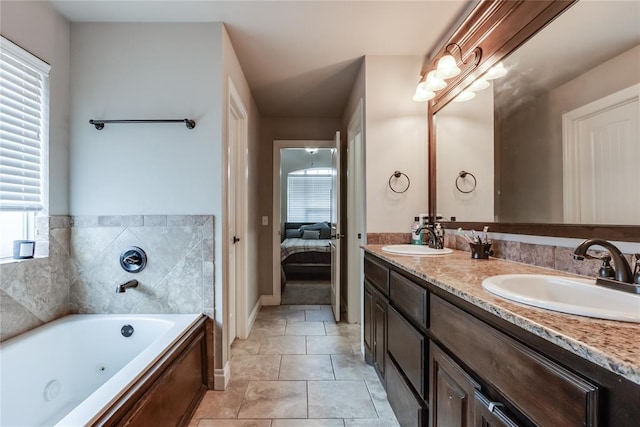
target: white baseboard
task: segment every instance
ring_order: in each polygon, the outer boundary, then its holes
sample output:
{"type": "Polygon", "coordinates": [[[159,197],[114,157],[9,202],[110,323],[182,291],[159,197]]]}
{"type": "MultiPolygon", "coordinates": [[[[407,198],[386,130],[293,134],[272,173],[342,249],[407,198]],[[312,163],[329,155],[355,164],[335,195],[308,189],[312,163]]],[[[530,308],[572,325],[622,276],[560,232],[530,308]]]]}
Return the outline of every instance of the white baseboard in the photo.
{"type": "Polygon", "coordinates": [[[271,306],[280,305],[280,300],[275,298],[273,295],[263,295],[260,297],[260,301],[263,306],[271,306]]]}
{"type": "Polygon", "coordinates": [[[224,368],[220,369],[214,369],[214,389],[223,391],[227,388],[230,378],[230,365],[228,361],[225,364],[224,368]]]}
{"type": "Polygon", "coordinates": [[[247,331],[250,332],[254,324],[258,314],[262,306],[262,298],[259,298],[250,314],[248,321],[248,326],[247,331]]]}

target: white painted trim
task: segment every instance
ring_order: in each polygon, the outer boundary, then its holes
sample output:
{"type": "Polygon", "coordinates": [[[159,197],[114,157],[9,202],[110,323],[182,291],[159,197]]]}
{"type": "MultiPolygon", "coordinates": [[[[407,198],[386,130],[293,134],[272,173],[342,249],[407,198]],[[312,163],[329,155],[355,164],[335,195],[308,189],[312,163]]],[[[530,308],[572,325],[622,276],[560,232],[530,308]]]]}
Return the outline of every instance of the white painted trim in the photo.
{"type": "Polygon", "coordinates": [[[578,166],[578,149],[579,145],[578,132],[579,123],[589,117],[637,100],[640,96],[640,84],[636,84],[621,90],[563,114],[562,119],[563,157],[563,219],[565,223],[583,223],[580,214],[582,202],[580,198],[581,191],[580,187],[581,181],[578,166]]]}
{"type": "Polygon", "coordinates": [[[262,295],[260,298],[260,302],[262,306],[271,306],[280,305],[280,301],[275,299],[272,295],[262,295]]]}
{"type": "Polygon", "coordinates": [[[262,306],[262,298],[259,298],[251,312],[249,316],[248,323],[248,332],[249,334],[254,324],[262,306]]]}
{"type": "Polygon", "coordinates": [[[345,249],[347,253],[347,298],[350,302],[346,308],[346,320],[350,323],[358,323],[363,324],[363,296],[364,278],[363,255],[360,245],[366,243],[364,188],[356,188],[356,172],[361,174],[361,185],[365,182],[364,172],[365,168],[364,161],[364,134],[363,99],[361,98],[349,122],[347,129],[347,184],[346,188],[347,198],[347,244],[345,249]],[[360,146],[356,149],[355,142],[355,136],[360,133],[360,146]],[[361,200],[360,206],[356,205],[354,195],[359,193],[361,200]],[[360,152],[360,164],[356,165],[357,159],[356,155],[358,148],[360,152]],[[359,232],[361,236],[360,241],[354,240],[359,232]],[[360,229],[356,229],[359,221],[360,229]]]}
{"type": "Polygon", "coordinates": [[[248,227],[248,172],[248,114],[240,96],[233,82],[229,76],[229,113],[241,122],[236,148],[236,171],[232,173],[236,181],[236,194],[240,197],[236,197],[236,233],[242,238],[236,245],[236,333],[239,338],[246,339],[249,331],[248,324],[247,278],[248,262],[248,250],[246,238],[248,227]]]}
{"type": "Polygon", "coordinates": [[[222,391],[227,389],[230,379],[231,375],[230,370],[230,364],[228,360],[222,369],[214,369],[214,389],[222,391]]]}
{"type": "Polygon", "coordinates": [[[273,197],[272,202],[273,206],[272,219],[272,286],[272,296],[263,295],[263,305],[280,305],[281,301],[280,247],[281,242],[280,237],[280,223],[281,219],[280,206],[280,178],[281,159],[280,150],[286,148],[331,148],[335,146],[335,142],[331,140],[273,140],[273,178],[272,182],[273,186],[273,197]]]}

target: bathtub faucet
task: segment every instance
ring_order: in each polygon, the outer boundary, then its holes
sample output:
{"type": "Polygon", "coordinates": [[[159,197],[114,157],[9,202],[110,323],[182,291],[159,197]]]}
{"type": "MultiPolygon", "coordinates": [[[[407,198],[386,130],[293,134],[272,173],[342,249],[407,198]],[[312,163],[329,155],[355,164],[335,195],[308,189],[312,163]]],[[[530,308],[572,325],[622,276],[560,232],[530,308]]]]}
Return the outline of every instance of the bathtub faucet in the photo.
{"type": "Polygon", "coordinates": [[[137,280],[131,280],[127,282],[116,287],[116,293],[123,293],[125,292],[127,288],[136,288],[139,284],[137,280]]]}

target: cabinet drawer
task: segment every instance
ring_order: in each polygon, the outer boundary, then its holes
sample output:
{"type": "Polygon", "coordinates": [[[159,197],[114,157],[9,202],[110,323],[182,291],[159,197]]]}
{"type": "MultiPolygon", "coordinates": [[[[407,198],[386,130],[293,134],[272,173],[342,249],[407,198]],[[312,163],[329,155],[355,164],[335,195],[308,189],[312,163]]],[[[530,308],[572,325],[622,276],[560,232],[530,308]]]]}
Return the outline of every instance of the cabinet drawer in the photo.
{"type": "Polygon", "coordinates": [[[380,291],[386,296],[388,297],[389,293],[389,269],[379,264],[368,257],[365,257],[364,262],[364,273],[366,278],[380,291]]]}
{"type": "Polygon", "coordinates": [[[427,290],[421,287],[410,280],[391,270],[390,277],[390,285],[389,298],[393,306],[397,308],[419,325],[427,327],[427,290]]]}
{"type": "Polygon", "coordinates": [[[560,366],[436,296],[432,296],[430,303],[430,332],[479,377],[492,385],[529,419],[537,425],[562,426],[595,426],[597,422],[598,388],[560,366]]]}
{"type": "Polygon", "coordinates": [[[397,367],[393,361],[389,361],[387,368],[387,375],[386,379],[387,389],[387,396],[390,404],[399,423],[403,427],[427,427],[424,414],[425,410],[424,406],[421,400],[417,398],[411,388],[404,380],[397,367]]]}
{"type": "Polygon", "coordinates": [[[426,390],[425,371],[425,362],[427,359],[427,346],[425,337],[412,326],[394,309],[391,306],[388,310],[388,322],[387,326],[388,334],[387,340],[388,346],[388,352],[395,360],[402,371],[421,397],[426,400],[427,396],[426,390]]]}

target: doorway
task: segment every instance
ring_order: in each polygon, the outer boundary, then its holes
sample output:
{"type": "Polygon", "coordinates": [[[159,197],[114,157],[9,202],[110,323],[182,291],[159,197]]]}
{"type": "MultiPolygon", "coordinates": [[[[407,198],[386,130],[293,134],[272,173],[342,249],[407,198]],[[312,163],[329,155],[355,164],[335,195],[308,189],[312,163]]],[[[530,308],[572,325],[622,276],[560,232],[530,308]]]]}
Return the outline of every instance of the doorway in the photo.
{"type": "Polygon", "coordinates": [[[331,305],[331,257],[332,225],[331,209],[335,207],[332,197],[336,195],[336,168],[332,166],[332,157],[335,161],[335,141],[308,140],[310,141],[274,141],[273,206],[273,299],[272,304],[295,305],[331,305]]]}

